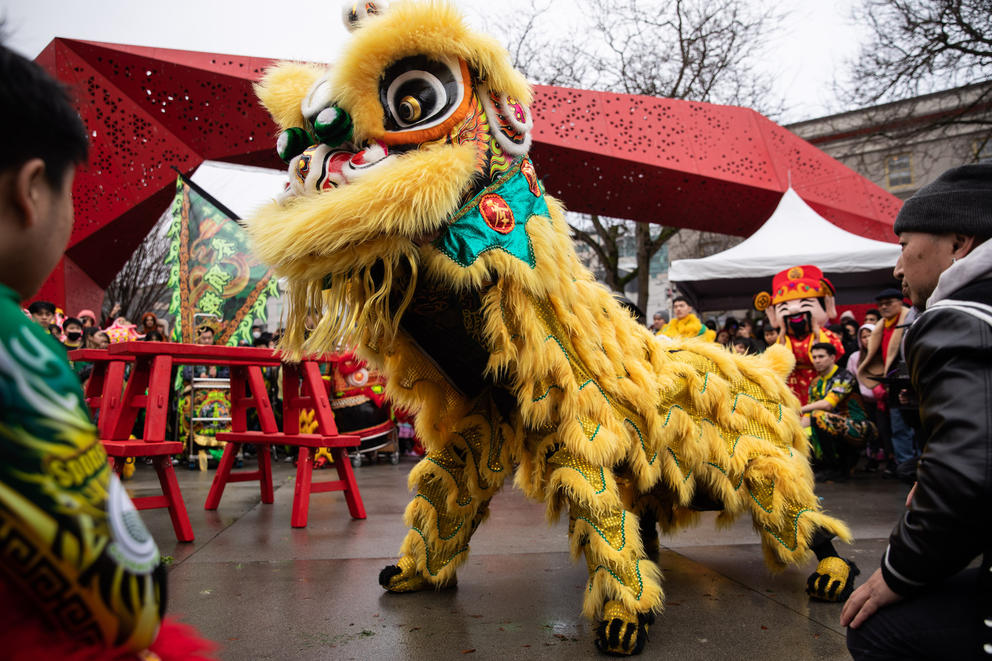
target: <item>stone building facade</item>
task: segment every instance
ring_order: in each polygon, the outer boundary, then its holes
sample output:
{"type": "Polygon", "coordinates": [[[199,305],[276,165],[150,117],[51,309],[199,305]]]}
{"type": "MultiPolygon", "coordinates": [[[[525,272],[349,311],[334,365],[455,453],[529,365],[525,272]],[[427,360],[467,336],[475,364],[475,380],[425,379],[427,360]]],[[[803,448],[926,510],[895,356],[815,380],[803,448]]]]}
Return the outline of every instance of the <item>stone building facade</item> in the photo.
{"type": "Polygon", "coordinates": [[[992,160],[992,82],[950,89],[905,100],[808,120],[785,126],[791,131],[903,200],[948,169],[966,163],[992,160]]]}

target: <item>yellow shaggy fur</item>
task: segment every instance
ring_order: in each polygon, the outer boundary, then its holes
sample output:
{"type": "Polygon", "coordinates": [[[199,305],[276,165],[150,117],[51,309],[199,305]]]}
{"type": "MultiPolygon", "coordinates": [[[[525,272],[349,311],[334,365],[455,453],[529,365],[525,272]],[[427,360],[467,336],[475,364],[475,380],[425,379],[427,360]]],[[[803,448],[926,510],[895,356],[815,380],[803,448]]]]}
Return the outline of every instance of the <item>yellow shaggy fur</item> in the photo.
{"type": "Polygon", "coordinates": [[[404,2],[390,5],[386,16],[370,16],[355,34],[333,73],[332,82],[338,104],[349,109],[355,123],[357,140],[381,137],[384,131],[382,124],[382,108],[379,103],[378,84],[380,74],[387,66],[407,56],[429,53],[435,56],[449,56],[465,60],[480,80],[528,105],[531,101],[530,86],[521,74],[508,65],[505,49],[492,37],[472,32],[465,26],[458,11],[448,2],[404,2]]]}
{"type": "MultiPolygon", "coordinates": [[[[262,208],[248,223],[259,255],[290,281],[292,309],[283,347],[291,355],[332,350],[344,339],[387,375],[387,394],[395,405],[416,412],[417,432],[429,452],[409,476],[418,493],[404,514],[409,531],[387,589],[404,590],[449,585],[468,552],[472,534],[488,515],[488,502],[513,470],[517,486],[547,506],[548,517],[569,516],[572,554],[586,556],[590,577],[582,612],[600,618],[608,601],[632,617],[661,609],[660,569],[646,556],[640,523],[651,522],[672,533],[696,520],[693,499],[699,493],[723,503],[720,524],[749,512],[761,539],[766,561],[773,570],[808,559],[810,540],[819,528],[849,541],[845,524],[824,514],[813,492],[807,442],[797,415],[798,402],[783,382],[794,360],[786,349],[773,347],[759,357],[737,357],[715,344],[695,340],[663,345],[631,317],[576,258],[560,202],[545,195],[548,214],[522,218],[535,264],[502,250],[485,250],[467,264],[456,262],[431,241],[473,193],[480,177],[476,146],[441,140],[407,152],[346,186],[262,208]],[[417,286],[443,296],[472,293],[481,304],[460,312],[488,357],[481,369],[492,388],[467,397],[400,324],[417,286]],[[322,317],[307,338],[307,318],[322,317]],[[510,409],[499,396],[510,393],[510,409]]],[[[530,89],[493,39],[470,33],[447,3],[396,3],[385,15],[365,18],[331,77],[334,101],[354,118],[356,143],[385,132],[378,92],[381,71],[400,58],[419,54],[453,56],[469,63],[477,85],[483,81],[494,94],[529,103],[530,89]]],[[[319,73],[293,65],[276,68],[258,85],[259,95],[281,127],[302,125],[298,104],[319,73]]]]}
{"type": "Polygon", "coordinates": [[[267,70],[262,80],[253,88],[261,103],[268,111],[281,129],[305,126],[300,105],[300,101],[319,78],[326,73],[320,66],[291,62],[282,62],[267,70]]]}

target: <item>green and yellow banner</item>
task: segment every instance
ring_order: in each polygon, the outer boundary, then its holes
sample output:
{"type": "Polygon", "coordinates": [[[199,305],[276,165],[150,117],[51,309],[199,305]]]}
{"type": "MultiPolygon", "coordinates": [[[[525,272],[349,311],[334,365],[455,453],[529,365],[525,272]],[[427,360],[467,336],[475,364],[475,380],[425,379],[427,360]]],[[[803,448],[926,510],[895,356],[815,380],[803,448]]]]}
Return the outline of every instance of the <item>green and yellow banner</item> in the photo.
{"type": "Polygon", "coordinates": [[[249,251],[247,235],[237,218],[197,187],[180,175],[177,180],[177,191],[172,207],[172,222],[168,233],[171,243],[166,263],[171,265],[169,283],[173,291],[169,312],[176,321],[172,335],[172,340],[190,343],[194,341],[196,327],[208,321],[216,328],[215,344],[235,346],[242,342],[251,343],[251,327],[257,323],[266,321],[266,303],[270,296],[278,295],[278,286],[270,270],[249,251]]]}

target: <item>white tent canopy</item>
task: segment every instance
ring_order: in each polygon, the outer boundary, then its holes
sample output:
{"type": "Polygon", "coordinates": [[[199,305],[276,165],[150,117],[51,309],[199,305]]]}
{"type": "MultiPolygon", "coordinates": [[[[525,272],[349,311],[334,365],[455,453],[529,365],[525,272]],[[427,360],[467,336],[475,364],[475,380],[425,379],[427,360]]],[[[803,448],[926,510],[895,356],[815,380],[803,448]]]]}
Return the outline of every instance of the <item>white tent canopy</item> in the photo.
{"type": "Polygon", "coordinates": [[[846,231],[827,221],[806,204],[795,191],[789,188],[768,220],[747,240],[725,251],[705,258],[673,261],[668,279],[693,301],[697,310],[741,309],[750,307],[754,295],[760,291],[770,291],[772,276],[792,266],[810,264],[819,267],[837,290],[839,303],[870,302],[881,289],[895,285],[892,270],[901,250],[898,245],[865,238],[846,231]]]}

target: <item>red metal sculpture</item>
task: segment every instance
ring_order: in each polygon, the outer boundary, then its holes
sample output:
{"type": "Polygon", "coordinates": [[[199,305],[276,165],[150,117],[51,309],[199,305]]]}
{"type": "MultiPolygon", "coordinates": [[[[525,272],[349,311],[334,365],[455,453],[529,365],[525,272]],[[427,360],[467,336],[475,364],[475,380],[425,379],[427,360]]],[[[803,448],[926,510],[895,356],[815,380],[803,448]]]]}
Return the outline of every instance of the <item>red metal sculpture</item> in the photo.
{"type": "MultiPolygon", "coordinates": [[[[818,213],[848,231],[879,240],[892,240],[891,227],[901,201],[803,140],[750,109],[669,99],[540,86],[535,91],[532,158],[542,173],[548,192],[562,199],[569,210],[744,236],[756,230],[771,213],[789,183],[818,213]]],[[[77,174],[74,189],[76,224],[65,256],[38,296],[73,309],[99,306],[104,290],[154,224],[173,196],[176,168],[189,175],[206,159],[283,169],[273,147],[276,128],[257,103],[250,87],[272,60],[248,57],[91,42],[55,38],[36,59],[76,91],[79,111],[92,136],[91,162],[77,174]]]]}

